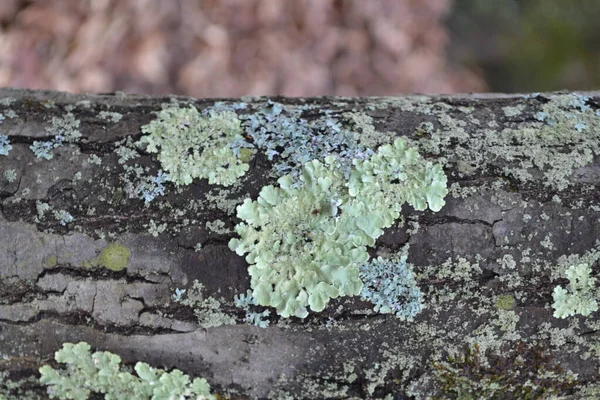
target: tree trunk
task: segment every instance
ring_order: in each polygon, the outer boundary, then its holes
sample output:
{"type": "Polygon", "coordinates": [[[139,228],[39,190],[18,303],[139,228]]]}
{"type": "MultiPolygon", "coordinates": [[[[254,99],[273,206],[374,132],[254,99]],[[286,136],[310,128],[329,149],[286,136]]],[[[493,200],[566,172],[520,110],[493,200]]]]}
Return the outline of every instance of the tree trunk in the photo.
{"type": "MultiPolygon", "coordinates": [[[[600,98],[596,94],[480,95],[380,98],[243,99],[222,101],[117,94],[91,95],[0,89],[1,135],[7,135],[11,148],[0,158],[2,210],[0,232],[0,372],[0,396],[46,398],[46,388],[37,381],[41,364],[62,367],[52,359],[63,343],[86,341],[94,349],[118,353],[126,365],[141,361],[169,370],[176,368],[193,377],[206,377],[213,393],[239,398],[548,398],[551,394],[576,398],[599,396],[600,323],[594,305],[597,288],[567,279],[569,271],[598,273],[600,254],[600,98]],[[231,238],[238,238],[236,209],[247,197],[255,201],[264,185],[278,186],[277,178],[298,166],[279,163],[286,149],[280,146],[264,153],[252,135],[252,114],[288,116],[305,143],[336,128],[358,134],[359,145],[375,150],[401,136],[426,160],[443,167],[449,192],[440,211],[419,211],[405,203],[400,218],[367,250],[372,259],[405,253],[423,298],[423,310],[410,321],[373,311],[373,305],[359,296],[332,298],[322,312],[309,311],[307,318],[283,318],[271,307],[235,307],[234,297],[251,289],[247,261],[227,246],[231,238]],[[191,106],[198,109],[233,110],[240,116],[246,143],[256,142],[247,157],[250,168],[231,184],[209,184],[207,179],[195,177],[189,185],[161,180],[159,170],[170,170],[151,149],[135,145],[144,135],[141,128],[156,119],[161,108],[191,106]],[[270,311],[266,329],[245,322],[246,311],[270,311]],[[566,288],[567,310],[561,319],[555,287],[566,288]]],[[[345,146],[337,143],[332,155],[345,146]]],[[[305,150],[291,146],[296,155],[305,150]]]]}

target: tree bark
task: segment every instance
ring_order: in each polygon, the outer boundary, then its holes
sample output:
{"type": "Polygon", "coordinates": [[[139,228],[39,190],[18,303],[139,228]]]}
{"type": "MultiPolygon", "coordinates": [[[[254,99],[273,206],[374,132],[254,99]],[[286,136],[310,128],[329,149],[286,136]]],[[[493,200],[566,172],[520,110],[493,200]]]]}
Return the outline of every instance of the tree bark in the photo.
{"type": "MultiPolygon", "coordinates": [[[[302,121],[333,117],[374,149],[403,136],[429,161],[441,164],[448,179],[449,193],[440,212],[416,211],[406,204],[402,210],[403,221],[386,230],[369,253],[373,257],[406,250],[424,300],[424,309],[411,321],[402,321],[391,314],[379,314],[357,296],[332,299],[322,313],[311,312],[307,318],[280,318],[272,309],[267,329],[244,323],[244,311],[234,306],[234,296],[250,289],[246,260],[227,247],[239,220],[234,209],[246,198],[256,199],[263,185],[277,185],[270,159],[259,151],[251,158],[249,171],[232,187],[209,185],[206,179],[196,179],[188,186],[165,185],[165,193],[146,204],[127,183],[125,166],[146,168],[141,174],[152,177],[162,167],[155,155],[131,145],[142,137],[141,127],[152,121],[165,103],[204,108],[215,105],[216,100],[112,94],[76,95],[54,92],[2,89],[0,93],[1,135],[7,135],[13,148],[0,161],[1,228],[0,232],[0,371],[9,372],[0,383],[0,394],[46,398],[46,388],[28,377],[38,377],[39,366],[53,363],[54,353],[66,342],[88,342],[93,348],[118,353],[127,365],[138,361],[208,379],[213,392],[239,398],[448,398],[459,398],[459,393],[475,393],[475,398],[544,398],[550,394],[574,398],[600,392],[600,386],[594,386],[600,365],[599,313],[554,318],[553,291],[558,285],[568,289],[567,268],[586,263],[596,277],[600,262],[600,98],[597,94],[409,96],[394,98],[348,98],[270,99],[288,109],[303,105],[302,121]],[[210,308],[211,321],[194,314],[193,308],[174,300],[175,289],[187,290],[182,299],[192,293],[195,279],[204,285],[204,297],[218,300],[219,309],[210,308]],[[82,136],[51,149],[52,159],[38,158],[30,148],[35,142],[54,141],[73,117],[82,136]],[[492,382],[497,382],[505,397],[494,392],[492,382]],[[125,254],[126,266],[112,265],[125,254]],[[20,387],[7,389],[8,382],[18,382],[20,387]]],[[[244,114],[269,105],[266,98],[251,98],[244,114]]]]}

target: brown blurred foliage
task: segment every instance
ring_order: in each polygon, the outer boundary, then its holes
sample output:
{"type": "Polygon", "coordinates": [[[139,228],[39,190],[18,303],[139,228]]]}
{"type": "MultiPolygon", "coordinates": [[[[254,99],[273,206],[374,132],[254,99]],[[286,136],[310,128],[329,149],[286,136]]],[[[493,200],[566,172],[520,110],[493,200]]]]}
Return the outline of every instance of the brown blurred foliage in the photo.
{"type": "Polygon", "coordinates": [[[120,91],[153,94],[173,93],[202,97],[235,97],[245,95],[283,95],[290,96],[345,95],[349,96],[388,95],[411,92],[446,93],[485,90],[485,84],[477,73],[448,65],[445,50],[448,39],[442,20],[450,8],[450,0],[54,0],[50,1],[1,0],[0,5],[0,85],[63,90],[74,92],[101,92],[120,91]]]}

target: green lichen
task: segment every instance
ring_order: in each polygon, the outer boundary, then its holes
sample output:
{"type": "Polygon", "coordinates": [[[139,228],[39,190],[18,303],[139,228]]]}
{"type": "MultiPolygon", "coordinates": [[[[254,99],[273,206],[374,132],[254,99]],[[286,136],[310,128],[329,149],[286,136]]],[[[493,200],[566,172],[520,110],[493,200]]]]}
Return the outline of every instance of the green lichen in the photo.
{"type": "Polygon", "coordinates": [[[158,224],[152,219],[151,219],[148,225],[148,231],[153,237],[157,237],[166,230],[168,223],[158,224]]]}
{"type": "Polygon", "coordinates": [[[38,380],[34,376],[15,380],[11,379],[8,371],[0,371],[0,400],[10,400],[14,399],[31,400],[42,400],[45,396],[43,397],[39,394],[31,390],[24,389],[24,387],[34,387],[38,380]]]}
{"type": "Polygon", "coordinates": [[[111,243],[102,250],[98,257],[84,264],[85,266],[92,267],[102,267],[114,271],[120,271],[126,268],[128,264],[131,253],[128,248],[118,243],[111,243]]]}
{"type": "Polygon", "coordinates": [[[505,294],[497,296],[496,301],[496,305],[497,309],[502,310],[510,310],[514,308],[516,303],[514,296],[510,294],[505,294]]]}
{"type": "Polygon", "coordinates": [[[221,220],[217,220],[213,221],[207,221],[206,224],[206,228],[210,231],[220,235],[226,235],[231,233],[230,229],[226,227],[225,223],[221,220]]]}
{"type": "Polygon", "coordinates": [[[169,180],[178,185],[187,185],[197,178],[206,178],[210,184],[217,184],[226,186],[233,185],[239,177],[243,176],[249,168],[248,164],[242,161],[249,158],[245,152],[241,158],[237,156],[229,145],[237,140],[243,140],[240,121],[233,111],[211,112],[205,117],[194,107],[184,108],[172,106],[159,111],[157,119],[142,127],[142,132],[148,134],[140,139],[139,143],[148,145],[146,150],[152,153],[158,153],[158,159],[161,163],[162,167],[169,174],[169,180]]]}
{"type": "Polygon", "coordinates": [[[334,157],[327,156],[324,163],[314,160],[305,164],[300,177],[301,185],[294,189],[291,173],[278,179],[279,187],[270,185],[263,187],[256,202],[247,198],[237,209],[237,216],[244,221],[235,228],[241,239],[233,238],[228,246],[240,255],[246,254],[254,297],[259,305],[275,307],[282,317],[296,316],[304,319],[308,314],[307,305],[314,311],[322,311],[331,297],[359,295],[363,285],[359,275],[359,265],[368,260],[367,246],[373,246],[376,239],[398,218],[402,204],[407,203],[419,210],[424,210],[428,205],[431,210],[438,211],[444,204],[443,198],[447,193],[445,176],[440,166],[422,160],[414,148],[407,148],[404,139],[398,138],[393,145],[384,145],[369,160],[353,160],[354,168],[346,181],[334,157]]]}
{"type": "Polygon", "coordinates": [[[122,119],[123,115],[117,112],[101,111],[98,115],[100,119],[108,120],[108,121],[113,123],[117,123],[122,119]]]}
{"type": "Polygon", "coordinates": [[[565,318],[577,314],[588,316],[589,314],[598,310],[598,304],[596,299],[598,295],[595,285],[595,278],[590,276],[591,272],[590,266],[586,264],[580,264],[569,267],[565,273],[570,282],[567,290],[561,286],[554,287],[553,298],[554,301],[552,305],[555,310],[553,315],[557,318],[565,318]]]}
{"type": "Polygon", "coordinates": [[[160,369],[154,368],[144,362],[137,362],[134,368],[136,375],[126,371],[121,371],[121,358],[117,355],[106,351],[90,354],[90,345],[84,342],[78,344],[64,343],[62,349],[55,353],[55,360],[59,363],[66,364],[66,370],[57,370],[46,364],[39,369],[41,375],[40,383],[49,386],[48,391],[50,398],[82,400],[88,399],[93,394],[103,394],[106,399],[156,400],[169,399],[215,399],[210,392],[210,386],[204,378],[196,378],[190,382],[190,378],[177,369],[170,372],[160,369]]]}

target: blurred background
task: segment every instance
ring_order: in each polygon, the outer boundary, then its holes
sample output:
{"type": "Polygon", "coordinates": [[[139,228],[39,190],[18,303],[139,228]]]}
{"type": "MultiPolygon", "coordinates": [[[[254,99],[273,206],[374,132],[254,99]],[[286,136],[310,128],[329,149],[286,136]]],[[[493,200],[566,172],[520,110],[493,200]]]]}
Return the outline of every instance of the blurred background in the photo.
{"type": "Polygon", "coordinates": [[[151,94],[178,94],[199,97],[236,97],[246,95],[274,95],[297,96],[334,95],[359,96],[411,93],[449,93],[479,91],[512,92],[594,89],[600,85],[600,46],[596,28],[600,23],[600,0],[193,0],[0,0],[0,85],[79,92],[105,92],[120,91],[151,94]]]}

